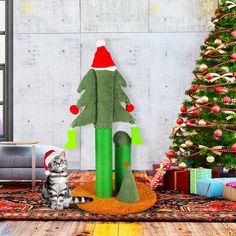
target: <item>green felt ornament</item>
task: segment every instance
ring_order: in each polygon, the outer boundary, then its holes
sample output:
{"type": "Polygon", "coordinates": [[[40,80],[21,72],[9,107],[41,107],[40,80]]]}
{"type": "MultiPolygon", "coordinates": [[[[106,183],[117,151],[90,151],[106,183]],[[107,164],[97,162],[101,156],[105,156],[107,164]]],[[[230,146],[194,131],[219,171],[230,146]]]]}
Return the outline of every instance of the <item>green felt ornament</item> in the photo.
{"type": "Polygon", "coordinates": [[[125,132],[121,131],[119,131],[114,135],[113,140],[115,144],[115,192],[118,193],[124,177],[126,168],[124,164],[125,163],[127,163],[130,167],[131,165],[131,139],[129,135],[125,132]]]}
{"type": "Polygon", "coordinates": [[[131,128],[132,136],[132,144],[137,145],[143,144],[143,141],[141,137],[140,136],[140,128],[138,127],[133,127],[131,128]]]}
{"type": "Polygon", "coordinates": [[[134,203],[139,201],[139,195],[134,177],[131,170],[129,166],[127,167],[126,168],[125,173],[122,184],[120,188],[120,190],[117,196],[118,200],[122,201],[123,202],[130,203],[134,203]]]}
{"type": "Polygon", "coordinates": [[[73,149],[77,148],[76,134],[76,130],[68,130],[67,132],[68,140],[66,144],[64,146],[65,149],[73,149]]]}

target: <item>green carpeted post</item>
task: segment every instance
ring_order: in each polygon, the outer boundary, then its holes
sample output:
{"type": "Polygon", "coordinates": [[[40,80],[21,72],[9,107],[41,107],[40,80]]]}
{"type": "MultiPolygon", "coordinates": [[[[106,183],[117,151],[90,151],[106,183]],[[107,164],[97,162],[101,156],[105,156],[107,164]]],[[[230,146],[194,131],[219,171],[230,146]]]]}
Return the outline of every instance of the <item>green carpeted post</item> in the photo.
{"type": "Polygon", "coordinates": [[[131,165],[131,139],[129,135],[126,132],[120,131],[114,135],[115,151],[115,192],[118,193],[124,177],[126,168],[124,164],[127,162],[130,167],[131,165]]]}
{"type": "Polygon", "coordinates": [[[96,197],[103,198],[108,198],[112,197],[112,130],[111,128],[107,129],[100,129],[96,128],[95,130],[96,156],[96,197]]]}

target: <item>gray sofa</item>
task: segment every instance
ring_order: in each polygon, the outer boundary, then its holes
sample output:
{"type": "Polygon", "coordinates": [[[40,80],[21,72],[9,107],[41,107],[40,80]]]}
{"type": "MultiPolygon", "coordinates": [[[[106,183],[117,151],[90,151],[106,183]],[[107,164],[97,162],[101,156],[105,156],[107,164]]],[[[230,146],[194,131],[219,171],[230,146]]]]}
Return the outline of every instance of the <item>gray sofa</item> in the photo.
{"type": "MultiPolygon", "coordinates": [[[[18,145],[12,146],[13,145],[7,146],[0,146],[0,180],[31,180],[32,176],[32,168],[31,170],[32,162],[32,150],[31,146],[16,146],[18,145]]],[[[54,146],[36,144],[36,180],[41,180],[45,179],[44,161],[43,160],[45,152],[52,149],[56,150],[60,149],[54,146]]]]}

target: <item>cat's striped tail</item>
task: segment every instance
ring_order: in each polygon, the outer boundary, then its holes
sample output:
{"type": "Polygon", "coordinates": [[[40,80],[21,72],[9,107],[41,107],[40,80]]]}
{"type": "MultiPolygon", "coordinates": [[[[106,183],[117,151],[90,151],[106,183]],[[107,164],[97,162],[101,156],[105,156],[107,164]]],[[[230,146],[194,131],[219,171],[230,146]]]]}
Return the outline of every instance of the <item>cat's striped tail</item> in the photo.
{"type": "Polygon", "coordinates": [[[79,197],[72,197],[72,202],[70,203],[77,203],[75,204],[80,203],[88,203],[93,201],[93,198],[89,197],[81,196],[77,196],[79,197]]]}

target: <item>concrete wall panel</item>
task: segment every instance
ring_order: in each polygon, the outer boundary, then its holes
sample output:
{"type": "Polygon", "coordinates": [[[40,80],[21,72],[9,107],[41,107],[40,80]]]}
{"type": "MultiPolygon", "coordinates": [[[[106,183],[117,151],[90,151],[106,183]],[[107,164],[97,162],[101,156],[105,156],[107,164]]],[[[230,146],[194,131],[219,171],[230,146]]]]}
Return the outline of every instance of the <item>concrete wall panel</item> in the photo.
{"type": "Polygon", "coordinates": [[[14,29],[15,33],[61,33],[80,32],[80,0],[48,0],[44,1],[40,0],[14,0],[14,29]]]}
{"type": "MultiPolygon", "coordinates": [[[[57,35],[49,34],[45,35],[35,34],[15,34],[14,41],[15,54],[14,57],[14,140],[35,140],[45,144],[49,144],[62,147],[66,141],[66,131],[69,127],[74,117],[69,112],[69,106],[75,102],[77,97],[76,89],[80,79],[80,35],[68,34],[70,35],[55,34],[57,35]]],[[[74,152],[67,154],[75,156],[68,159],[72,162],[76,162],[78,168],[80,157],[79,149],[74,152]]]]}
{"type": "Polygon", "coordinates": [[[150,0],[149,11],[149,32],[177,32],[181,31],[181,32],[185,31],[192,32],[205,31],[209,31],[209,28],[207,28],[208,23],[212,16],[216,7],[217,0],[211,0],[207,1],[195,0],[150,0]],[[204,3],[208,4],[210,5],[204,5],[204,3]]]}
{"type": "Polygon", "coordinates": [[[81,31],[84,32],[148,32],[148,0],[128,0],[124,1],[120,0],[113,1],[93,0],[81,0],[81,31]]]}

